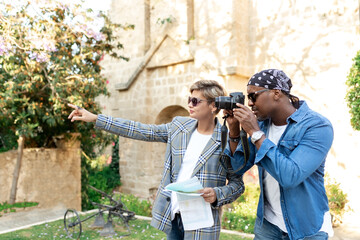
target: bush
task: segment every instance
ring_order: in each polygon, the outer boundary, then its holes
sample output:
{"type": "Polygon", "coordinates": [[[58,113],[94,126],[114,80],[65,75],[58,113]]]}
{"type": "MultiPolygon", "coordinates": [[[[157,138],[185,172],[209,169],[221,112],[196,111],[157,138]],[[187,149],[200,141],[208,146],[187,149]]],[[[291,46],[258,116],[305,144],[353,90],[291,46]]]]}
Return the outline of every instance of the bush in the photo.
{"type": "Polygon", "coordinates": [[[13,131],[11,129],[11,122],[7,120],[7,119],[0,116],[0,153],[3,152],[5,152],[12,149],[16,149],[17,147],[17,137],[13,131]]]}
{"type": "Polygon", "coordinates": [[[358,51],[356,55],[353,59],[353,64],[347,77],[347,81],[348,89],[346,97],[347,102],[350,109],[351,119],[351,123],[352,127],[356,130],[360,130],[360,51],[358,51]]]}
{"type": "MultiPolygon", "coordinates": [[[[119,175],[115,173],[114,173],[110,167],[109,166],[105,166],[102,170],[94,170],[94,171],[90,173],[89,180],[89,185],[90,185],[108,194],[112,193],[113,189],[121,185],[120,180],[120,178],[115,178],[119,175]]],[[[88,193],[88,197],[90,201],[99,203],[100,202],[102,197],[101,194],[93,190],[89,189],[88,193]]],[[[87,209],[93,209],[92,205],[87,207],[89,208],[87,209]]]]}
{"type": "MultiPolygon", "coordinates": [[[[136,215],[152,217],[152,213],[151,215],[152,205],[150,201],[151,200],[142,200],[139,198],[131,194],[122,194],[117,192],[111,197],[115,200],[117,200],[121,199],[121,201],[126,207],[129,211],[133,211],[136,215]]],[[[104,204],[110,204],[110,202],[108,198],[105,197],[101,199],[101,203],[104,204]]]]}
{"type": "Polygon", "coordinates": [[[115,138],[113,144],[111,160],[111,162],[108,168],[110,169],[106,170],[112,173],[108,176],[108,178],[107,183],[109,188],[114,188],[121,185],[120,181],[120,177],[119,160],[120,162],[119,155],[119,136],[115,136],[115,138]]]}
{"type": "Polygon", "coordinates": [[[1,217],[1,213],[16,212],[16,209],[14,208],[22,208],[26,209],[24,208],[28,207],[36,206],[40,203],[34,202],[18,202],[13,204],[9,204],[6,202],[2,203],[0,203],[0,215],[1,217]]]}
{"type": "Polygon", "coordinates": [[[102,198],[101,194],[87,187],[90,185],[110,195],[113,191],[117,187],[121,186],[119,170],[119,165],[118,136],[114,137],[114,138],[112,156],[108,157],[104,155],[102,155],[93,159],[89,158],[84,152],[83,155],[83,161],[84,167],[82,167],[82,183],[83,187],[82,204],[83,209],[93,209],[94,207],[90,202],[95,202],[100,203],[102,198]],[[112,161],[108,166],[106,162],[108,159],[112,161]]]}
{"type": "MultiPolygon", "coordinates": [[[[86,154],[83,145],[82,146],[83,150],[81,160],[81,171],[82,205],[82,210],[89,210],[94,208],[91,202],[98,202],[101,198],[101,194],[96,192],[88,187],[90,185],[98,189],[107,193],[112,193],[113,189],[121,185],[120,181],[119,172],[114,172],[114,169],[107,165],[106,166],[106,161],[109,157],[104,155],[96,156],[104,151],[103,149],[99,150],[97,154],[93,153],[90,157],[86,154]]],[[[114,135],[108,136],[112,139],[114,139],[114,135]]]]}
{"type": "Polygon", "coordinates": [[[256,217],[257,206],[260,192],[260,188],[258,184],[247,184],[244,193],[237,200],[232,203],[225,206],[223,215],[222,220],[222,226],[224,229],[235,230],[247,233],[253,233],[256,217]]]}
{"type": "Polygon", "coordinates": [[[332,217],[332,222],[334,226],[336,226],[342,223],[342,219],[344,214],[349,208],[347,210],[346,205],[348,203],[347,194],[343,192],[341,188],[340,187],[340,183],[337,183],[336,180],[331,178],[326,174],[325,176],[325,180],[326,184],[325,185],[326,191],[328,198],[329,203],[330,213],[332,217]]]}
{"type": "Polygon", "coordinates": [[[152,215],[151,213],[152,209],[152,205],[150,201],[151,200],[142,200],[135,196],[131,194],[128,195],[124,194],[123,194],[121,198],[121,199],[124,204],[128,209],[129,210],[134,212],[138,215],[151,217],[152,215]]]}

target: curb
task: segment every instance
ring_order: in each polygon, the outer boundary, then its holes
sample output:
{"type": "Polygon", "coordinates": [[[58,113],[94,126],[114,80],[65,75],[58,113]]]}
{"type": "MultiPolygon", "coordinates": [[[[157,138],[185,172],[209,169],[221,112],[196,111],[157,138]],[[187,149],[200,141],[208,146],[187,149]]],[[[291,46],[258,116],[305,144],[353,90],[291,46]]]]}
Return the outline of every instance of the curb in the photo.
{"type": "MultiPolygon", "coordinates": [[[[57,217],[48,219],[43,221],[41,221],[34,223],[26,225],[19,227],[9,229],[2,231],[0,231],[0,234],[3,234],[11,232],[28,228],[34,226],[41,225],[47,223],[52,222],[63,219],[65,217],[63,216],[59,217],[57,217]]],[[[79,215],[84,215],[90,213],[96,212],[97,210],[98,209],[94,209],[86,212],[79,212],[78,211],[79,215]]]]}

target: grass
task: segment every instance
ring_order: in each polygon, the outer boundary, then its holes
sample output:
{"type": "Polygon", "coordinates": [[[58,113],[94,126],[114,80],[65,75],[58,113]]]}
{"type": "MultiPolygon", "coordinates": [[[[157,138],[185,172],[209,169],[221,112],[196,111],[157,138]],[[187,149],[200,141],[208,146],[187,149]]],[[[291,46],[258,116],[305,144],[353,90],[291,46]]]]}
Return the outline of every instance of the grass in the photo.
{"type": "MultiPolygon", "coordinates": [[[[151,239],[158,240],[166,240],[166,234],[150,226],[150,222],[146,220],[138,220],[140,219],[131,220],[129,223],[131,231],[131,235],[124,237],[119,236],[127,233],[126,229],[122,226],[116,226],[114,229],[117,234],[113,236],[106,237],[100,236],[100,230],[95,230],[90,227],[93,223],[95,219],[91,218],[81,224],[83,230],[80,239],[98,240],[103,239],[114,239],[137,240],[147,240],[151,239]]],[[[64,229],[64,225],[63,220],[59,220],[53,222],[31,227],[32,228],[24,229],[0,235],[0,239],[5,240],[13,240],[36,239],[70,239],[64,229]]],[[[245,238],[237,235],[221,233],[220,240],[248,240],[251,238],[245,238]]],[[[87,217],[85,216],[80,216],[81,220],[87,217]]]]}
{"type": "Polygon", "coordinates": [[[0,217],[4,214],[14,212],[16,212],[16,208],[23,209],[25,209],[27,207],[31,207],[36,206],[39,204],[36,202],[18,202],[13,204],[9,204],[6,202],[2,202],[4,203],[0,203],[0,217]]]}
{"type": "Polygon", "coordinates": [[[222,228],[226,229],[240,231],[246,233],[253,233],[256,218],[256,214],[258,201],[260,190],[258,184],[252,184],[250,183],[246,185],[244,194],[242,195],[235,201],[223,208],[222,228]]]}

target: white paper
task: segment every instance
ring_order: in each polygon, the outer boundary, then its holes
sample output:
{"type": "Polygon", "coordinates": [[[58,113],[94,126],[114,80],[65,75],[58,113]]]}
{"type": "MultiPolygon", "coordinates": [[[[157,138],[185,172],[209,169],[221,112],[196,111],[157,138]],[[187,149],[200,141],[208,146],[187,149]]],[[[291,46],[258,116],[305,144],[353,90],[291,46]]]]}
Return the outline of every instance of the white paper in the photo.
{"type": "Polygon", "coordinates": [[[188,180],[174,183],[167,185],[165,189],[176,192],[177,196],[182,220],[184,228],[184,230],[195,230],[200,228],[204,228],[213,226],[214,224],[210,203],[206,202],[203,198],[200,193],[197,193],[198,190],[203,189],[203,187],[195,175],[194,177],[188,180]]]}
{"type": "Polygon", "coordinates": [[[204,188],[203,187],[200,182],[196,176],[193,177],[187,180],[173,183],[169,184],[164,188],[171,191],[186,193],[195,193],[199,192],[197,191],[204,188]]]}

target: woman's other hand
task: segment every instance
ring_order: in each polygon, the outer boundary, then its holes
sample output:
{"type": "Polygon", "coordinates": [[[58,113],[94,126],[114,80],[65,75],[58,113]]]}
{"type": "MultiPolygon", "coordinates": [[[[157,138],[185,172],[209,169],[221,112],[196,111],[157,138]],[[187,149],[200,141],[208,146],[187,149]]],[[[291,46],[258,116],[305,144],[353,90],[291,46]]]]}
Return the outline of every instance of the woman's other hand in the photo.
{"type": "Polygon", "coordinates": [[[206,188],[202,189],[197,192],[202,193],[203,193],[202,196],[206,202],[213,203],[216,201],[217,197],[215,190],[212,188],[206,188]]]}

